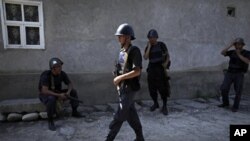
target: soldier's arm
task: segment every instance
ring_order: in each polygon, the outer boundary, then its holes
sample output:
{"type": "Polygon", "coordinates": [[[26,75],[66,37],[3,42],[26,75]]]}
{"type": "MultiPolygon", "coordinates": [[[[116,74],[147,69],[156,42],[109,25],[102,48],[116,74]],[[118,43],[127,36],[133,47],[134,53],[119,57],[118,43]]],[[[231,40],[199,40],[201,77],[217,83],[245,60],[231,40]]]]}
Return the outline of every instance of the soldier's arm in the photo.
{"type": "Polygon", "coordinates": [[[229,46],[225,47],[221,52],[222,55],[226,56],[227,51],[232,47],[234,46],[234,45],[233,41],[229,46]]]}
{"type": "Polygon", "coordinates": [[[131,71],[127,73],[120,75],[114,78],[113,82],[116,86],[117,85],[122,81],[124,80],[133,78],[139,76],[141,73],[141,68],[139,67],[134,68],[132,71],[131,71]]]}
{"type": "Polygon", "coordinates": [[[170,56],[168,50],[166,50],[166,54],[164,55],[166,55],[166,59],[163,64],[164,67],[167,68],[167,66],[170,60],[170,56]]]}
{"type": "Polygon", "coordinates": [[[49,90],[47,86],[42,86],[41,92],[44,94],[49,95],[55,96],[60,98],[64,98],[62,97],[65,96],[58,93],[52,92],[54,91],[49,90]]]}
{"type": "Polygon", "coordinates": [[[71,90],[72,92],[73,86],[73,85],[67,74],[67,72],[66,74],[63,70],[61,73],[62,73],[63,81],[67,86],[68,92],[67,90],[66,95],[68,95],[69,97],[71,90]]]}
{"type": "Polygon", "coordinates": [[[238,49],[236,49],[236,53],[241,60],[247,64],[249,64],[250,62],[250,60],[246,57],[245,57],[242,55],[240,50],[238,49]]]}
{"type": "Polygon", "coordinates": [[[73,84],[70,82],[68,85],[68,91],[65,93],[68,95],[70,95],[70,91],[71,92],[73,88],[73,84]]]}
{"type": "Polygon", "coordinates": [[[149,57],[149,53],[151,48],[151,44],[148,42],[146,49],[146,50],[143,56],[146,61],[149,57]]]}

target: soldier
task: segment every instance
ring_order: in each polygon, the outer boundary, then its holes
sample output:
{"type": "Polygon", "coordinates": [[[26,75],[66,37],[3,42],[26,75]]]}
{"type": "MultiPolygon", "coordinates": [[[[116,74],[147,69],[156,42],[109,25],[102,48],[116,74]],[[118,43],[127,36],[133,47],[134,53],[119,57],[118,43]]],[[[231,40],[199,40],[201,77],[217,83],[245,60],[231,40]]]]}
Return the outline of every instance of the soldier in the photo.
{"type": "Polygon", "coordinates": [[[169,77],[168,77],[166,69],[169,67],[170,63],[170,59],[167,47],[166,46],[163,42],[157,41],[158,37],[158,33],[155,29],[151,29],[148,33],[147,37],[149,41],[145,49],[144,59],[146,60],[149,59],[149,62],[147,70],[148,75],[147,80],[148,78],[148,87],[150,95],[154,103],[150,108],[150,111],[154,111],[158,108],[159,108],[157,91],[159,92],[163,101],[163,105],[162,110],[161,110],[164,115],[168,115],[167,103],[167,99],[170,95],[169,77]]]}
{"type": "MultiPolygon", "coordinates": [[[[49,63],[50,69],[43,72],[40,77],[39,86],[39,92],[40,90],[39,98],[46,106],[48,118],[48,126],[49,130],[55,131],[56,129],[55,124],[54,126],[53,116],[56,112],[56,101],[59,100],[64,100],[68,99],[69,96],[73,97],[76,99],[78,98],[76,90],[73,89],[73,86],[68,76],[62,69],[63,62],[60,59],[56,58],[51,58],[49,63]],[[68,89],[66,89],[62,90],[62,82],[64,82],[68,87],[68,89]]],[[[72,109],[72,116],[75,117],[82,117],[82,116],[77,110],[77,108],[79,104],[79,102],[75,100],[70,100],[70,102],[72,109]]]]}
{"type": "Polygon", "coordinates": [[[125,23],[119,26],[115,34],[118,38],[121,45],[121,50],[119,56],[118,63],[119,64],[115,66],[120,66],[121,70],[118,70],[119,74],[114,78],[113,82],[116,87],[117,85],[120,101],[119,106],[117,111],[112,122],[111,122],[109,127],[110,131],[105,141],[113,141],[120,129],[124,121],[127,121],[134,131],[136,135],[135,141],[144,141],[142,130],[142,126],[136,110],[134,105],[134,101],[135,93],[140,89],[139,78],[141,73],[142,65],[142,57],[139,48],[131,44],[131,40],[135,39],[133,30],[131,26],[125,23]]]}
{"type": "Polygon", "coordinates": [[[230,58],[229,65],[228,69],[225,75],[223,83],[221,87],[222,101],[224,102],[221,104],[217,106],[220,107],[229,107],[229,100],[228,96],[231,85],[233,82],[234,86],[235,94],[234,103],[231,110],[233,111],[231,112],[237,112],[239,108],[240,101],[243,88],[244,74],[245,73],[248,71],[248,67],[250,60],[250,52],[247,50],[243,49],[243,48],[245,45],[244,40],[241,38],[236,38],[230,45],[222,50],[221,54],[230,58]],[[232,50],[228,50],[233,47],[236,48],[232,50]]]}

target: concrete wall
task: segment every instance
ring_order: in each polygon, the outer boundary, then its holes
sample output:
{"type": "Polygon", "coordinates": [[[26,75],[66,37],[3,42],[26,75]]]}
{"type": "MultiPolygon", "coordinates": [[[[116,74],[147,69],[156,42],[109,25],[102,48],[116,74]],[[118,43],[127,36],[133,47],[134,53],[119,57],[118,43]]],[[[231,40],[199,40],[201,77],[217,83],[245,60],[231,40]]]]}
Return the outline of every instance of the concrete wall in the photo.
{"type": "MultiPolygon", "coordinates": [[[[115,59],[119,50],[119,45],[114,33],[120,24],[126,22],[132,25],[135,31],[136,40],[134,42],[135,45],[139,46],[142,52],[147,42],[146,35],[149,29],[154,28],[159,32],[160,40],[165,42],[168,46],[172,62],[171,72],[176,78],[191,77],[193,81],[191,86],[199,86],[201,79],[205,76],[212,75],[211,81],[205,85],[209,85],[213,87],[210,83],[221,83],[222,78],[218,78],[228,59],[220,55],[221,49],[234,38],[239,36],[244,38],[247,45],[250,44],[250,40],[246,37],[250,37],[250,14],[249,10],[250,2],[249,0],[179,0],[157,0],[153,1],[149,0],[111,0],[107,1],[99,0],[56,0],[52,1],[48,0],[43,0],[43,4],[45,37],[45,50],[32,50],[14,49],[4,50],[3,43],[2,32],[0,32],[0,85],[0,99],[15,98],[18,94],[22,97],[29,97],[35,93],[37,89],[38,74],[48,68],[48,62],[50,58],[56,56],[61,58],[64,62],[64,70],[72,75],[76,86],[87,95],[88,98],[95,98],[101,92],[107,94],[112,93],[112,76],[110,76],[115,59]],[[236,8],[236,17],[227,16],[227,6],[232,6],[236,8]],[[196,75],[200,73],[204,75],[196,75]]],[[[183,81],[173,80],[173,87],[178,87],[176,90],[177,95],[183,96],[184,89],[178,86],[190,85],[183,81]]],[[[143,62],[144,67],[143,72],[145,72],[147,61],[143,62]]],[[[206,91],[208,87],[202,87],[202,91],[206,91]]],[[[210,78],[204,77],[204,83],[210,78]]],[[[104,98],[108,101],[113,98],[104,98]]],[[[145,75],[142,79],[146,81],[145,75]]],[[[145,92],[147,92],[146,84],[145,86],[145,92]]]]}
{"type": "MultiPolygon", "coordinates": [[[[210,97],[219,96],[219,89],[223,79],[223,75],[221,71],[189,71],[181,72],[170,72],[171,80],[171,94],[170,98],[173,99],[187,98],[202,97],[210,97]]],[[[115,88],[112,84],[112,78],[111,74],[103,73],[76,73],[72,74],[68,74],[74,83],[75,88],[78,92],[79,98],[84,101],[84,105],[99,104],[105,104],[105,103],[117,101],[117,94],[115,88]]],[[[38,86],[39,74],[35,73],[31,74],[26,74],[0,75],[0,84],[1,100],[17,98],[33,98],[38,96],[38,86]]],[[[146,72],[141,77],[141,89],[138,93],[136,99],[150,99],[147,86],[146,72]]],[[[250,73],[247,73],[245,77],[245,81],[243,94],[249,94],[250,89],[249,84],[250,86],[250,73]]]]}

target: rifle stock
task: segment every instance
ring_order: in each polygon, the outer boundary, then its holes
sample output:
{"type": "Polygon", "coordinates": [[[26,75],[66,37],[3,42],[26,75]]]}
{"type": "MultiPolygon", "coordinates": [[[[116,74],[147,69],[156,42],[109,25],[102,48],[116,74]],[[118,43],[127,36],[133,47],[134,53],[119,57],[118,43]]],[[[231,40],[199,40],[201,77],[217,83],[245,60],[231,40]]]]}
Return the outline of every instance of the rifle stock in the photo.
{"type": "Polygon", "coordinates": [[[66,97],[71,100],[81,103],[82,103],[84,102],[74,97],[70,96],[67,95],[66,97]]]}
{"type": "Polygon", "coordinates": [[[117,90],[119,97],[119,105],[122,110],[122,106],[121,95],[120,91],[121,89],[119,85],[117,86],[117,90]]]}
{"type": "MultiPolygon", "coordinates": [[[[83,101],[69,95],[65,95],[68,99],[81,103],[83,103],[83,101]]],[[[57,90],[53,90],[53,92],[57,93],[61,93],[61,92],[57,90]]]]}

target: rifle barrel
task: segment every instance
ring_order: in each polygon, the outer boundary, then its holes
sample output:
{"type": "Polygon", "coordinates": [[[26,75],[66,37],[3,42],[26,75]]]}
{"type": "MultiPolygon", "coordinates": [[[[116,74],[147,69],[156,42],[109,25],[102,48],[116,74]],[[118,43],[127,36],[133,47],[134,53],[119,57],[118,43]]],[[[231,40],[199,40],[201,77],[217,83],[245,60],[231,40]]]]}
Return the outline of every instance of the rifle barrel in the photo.
{"type": "Polygon", "coordinates": [[[84,102],[76,98],[71,96],[66,96],[71,100],[72,100],[76,101],[80,103],[82,103],[84,102]]]}

